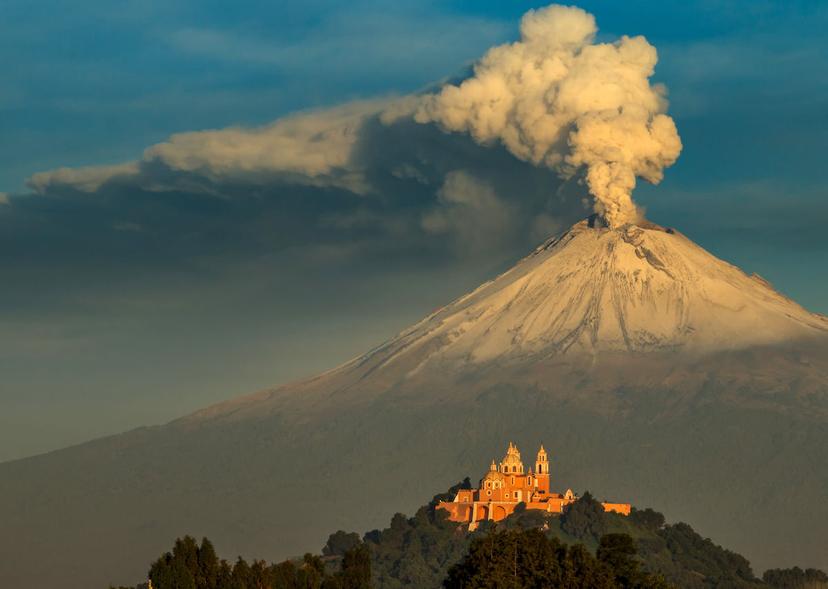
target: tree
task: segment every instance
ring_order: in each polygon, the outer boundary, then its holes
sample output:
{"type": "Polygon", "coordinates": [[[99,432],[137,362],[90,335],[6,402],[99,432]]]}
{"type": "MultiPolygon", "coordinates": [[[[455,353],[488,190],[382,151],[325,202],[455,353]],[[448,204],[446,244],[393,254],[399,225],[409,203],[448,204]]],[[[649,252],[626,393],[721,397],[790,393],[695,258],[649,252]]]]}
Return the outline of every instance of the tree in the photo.
{"type": "Polygon", "coordinates": [[[297,580],[297,568],[293,562],[287,560],[271,567],[274,589],[295,589],[298,587],[297,580]]]}
{"type": "Polygon", "coordinates": [[[195,578],[197,589],[217,589],[219,569],[219,560],[216,554],[213,544],[204,536],[197,552],[198,569],[195,578]]]}
{"type": "Polygon", "coordinates": [[[348,533],[340,530],[330,535],[322,551],[323,556],[341,556],[361,543],[360,535],[353,533],[348,533]]]}
{"type": "Polygon", "coordinates": [[[190,536],[176,539],[172,552],[167,552],[152,564],[148,576],[155,589],[223,589],[228,585],[225,581],[223,587],[219,588],[218,579],[220,565],[212,544],[207,538],[203,538],[200,547],[196,542],[194,538],[190,536]]]}
{"type": "Polygon", "coordinates": [[[608,534],[601,539],[598,556],[594,557],[581,543],[567,547],[556,538],[549,538],[538,529],[514,529],[490,533],[473,541],[467,555],[450,569],[443,585],[448,589],[469,589],[498,587],[543,588],[565,587],[569,589],[665,589],[669,586],[660,578],[643,573],[636,558],[635,544],[630,536],[623,534],[608,534]]]}
{"type": "Polygon", "coordinates": [[[248,589],[273,589],[271,569],[264,560],[255,560],[250,569],[250,577],[248,583],[248,589]]]}
{"type": "Polygon", "coordinates": [[[766,571],[763,576],[764,582],[774,589],[828,589],[828,575],[824,572],[820,570],[811,568],[804,570],[798,567],[784,569],[771,569],[766,571]]]}
{"type": "Polygon", "coordinates": [[[252,572],[249,564],[240,556],[239,556],[232,570],[232,579],[231,586],[234,589],[253,589],[252,580],[252,572]]]}
{"type": "Polygon", "coordinates": [[[556,539],[549,539],[538,529],[525,530],[515,529],[491,533],[472,542],[467,556],[450,569],[444,583],[446,589],[505,587],[527,588],[564,587],[572,589],[614,589],[618,587],[607,569],[582,547],[569,549],[556,539]]]}
{"type": "Polygon", "coordinates": [[[716,545],[710,540],[702,537],[684,522],[665,526],[657,532],[658,536],[664,543],[664,550],[669,554],[672,561],[672,570],[665,570],[672,580],[681,585],[692,583],[693,579],[703,577],[708,586],[733,588],[754,587],[759,584],[752,572],[749,562],[742,556],[716,545]]]}
{"type": "Polygon", "coordinates": [[[613,588],[617,586],[612,573],[606,566],[602,566],[582,544],[576,544],[569,547],[565,556],[563,581],[568,583],[567,587],[600,588],[613,588]]]}
{"type": "Polygon", "coordinates": [[[340,586],[344,589],[370,589],[372,576],[371,567],[371,557],[368,545],[361,543],[349,550],[344,554],[340,573],[338,575],[341,581],[340,586]]]}
{"type": "Polygon", "coordinates": [[[166,553],[151,565],[149,576],[155,589],[196,589],[194,571],[197,567],[197,559],[193,548],[192,559],[188,553],[189,548],[195,545],[193,538],[185,537],[186,538],[177,540],[173,553],[166,553]],[[187,539],[193,541],[191,545],[187,539]]]}
{"type": "Polygon", "coordinates": [[[630,520],[639,525],[652,531],[657,531],[664,527],[665,523],[665,519],[664,515],[649,508],[641,510],[633,508],[630,516],[630,520]]]}
{"type": "Polygon", "coordinates": [[[602,504],[595,500],[590,493],[586,492],[580,499],[567,507],[561,518],[561,528],[570,535],[580,540],[594,539],[596,542],[606,530],[605,513],[602,504]]]}
{"type": "Polygon", "coordinates": [[[507,529],[518,528],[524,529],[541,528],[548,523],[548,521],[552,516],[545,511],[533,509],[527,509],[525,503],[522,502],[517,504],[513,513],[507,519],[500,521],[500,526],[507,529]]]}
{"type": "Polygon", "coordinates": [[[217,568],[216,583],[216,589],[233,589],[232,568],[226,560],[221,560],[217,568]]]}
{"type": "Polygon", "coordinates": [[[597,553],[598,560],[607,566],[612,572],[617,585],[625,589],[655,589],[667,586],[666,582],[659,576],[648,575],[641,570],[641,564],[637,556],[636,542],[627,534],[612,533],[601,537],[597,553]]]}
{"type": "Polygon", "coordinates": [[[597,553],[597,558],[613,570],[616,580],[622,587],[633,587],[638,579],[640,574],[639,568],[640,564],[635,558],[637,552],[635,544],[632,538],[626,534],[613,533],[601,537],[597,553]]]}
{"type": "Polygon", "coordinates": [[[297,587],[304,589],[320,589],[325,576],[325,568],[322,559],[318,556],[310,553],[306,553],[303,558],[303,563],[299,568],[297,575],[297,587]]]}

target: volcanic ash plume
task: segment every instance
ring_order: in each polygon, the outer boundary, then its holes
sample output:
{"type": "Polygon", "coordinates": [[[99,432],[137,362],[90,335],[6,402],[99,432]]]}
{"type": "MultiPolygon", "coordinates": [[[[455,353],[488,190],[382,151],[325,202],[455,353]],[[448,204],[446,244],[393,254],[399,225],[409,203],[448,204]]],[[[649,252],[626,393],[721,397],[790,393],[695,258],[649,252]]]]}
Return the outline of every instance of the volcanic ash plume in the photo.
{"type": "Polygon", "coordinates": [[[436,122],[446,130],[469,132],[480,144],[499,140],[518,158],[555,169],[563,176],[571,176],[583,168],[589,189],[596,199],[595,208],[614,227],[636,221],[640,216],[631,196],[638,176],[655,184],[663,178],[663,169],[676,161],[682,146],[674,121],[666,113],[665,87],[649,84],[657,59],[657,50],[642,37],[624,37],[613,43],[593,43],[596,29],[594,16],[578,8],[554,5],[523,15],[520,41],[490,49],[475,67],[473,76],[457,86],[447,84],[439,93],[426,97],[414,117],[420,122],[436,122]]]}

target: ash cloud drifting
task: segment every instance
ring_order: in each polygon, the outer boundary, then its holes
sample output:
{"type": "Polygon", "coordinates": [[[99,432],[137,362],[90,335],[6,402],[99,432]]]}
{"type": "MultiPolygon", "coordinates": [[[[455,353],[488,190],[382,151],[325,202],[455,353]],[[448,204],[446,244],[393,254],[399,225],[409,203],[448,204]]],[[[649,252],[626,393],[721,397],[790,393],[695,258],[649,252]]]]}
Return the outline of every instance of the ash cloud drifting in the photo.
{"type": "Polygon", "coordinates": [[[676,161],[682,147],[673,119],[666,115],[665,87],[649,84],[657,59],[657,50],[642,37],[624,37],[613,43],[595,43],[596,26],[594,16],[578,8],[554,5],[523,15],[520,41],[491,48],[475,67],[473,76],[458,85],[447,85],[437,94],[426,98],[414,116],[420,123],[435,122],[448,131],[468,132],[480,143],[499,141],[517,158],[554,169],[566,177],[585,167],[587,184],[596,201],[595,208],[614,226],[636,221],[640,215],[631,197],[638,176],[655,184],[663,178],[663,169],[676,161]]]}
{"type": "MultiPolygon", "coordinates": [[[[479,228],[490,234],[516,232],[520,225],[549,225],[549,200],[525,198],[522,215],[502,199],[518,201],[520,194],[499,195],[485,185],[468,180],[473,161],[433,177],[426,173],[440,151],[434,142],[418,144],[417,127],[430,127],[468,135],[484,149],[497,142],[520,161],[554,173],[571,188],[570,179],[584,180],[595,200],[595,208],[613,227],[635,221],[641,216],[631,196],[638,177],[657,184],[662,178],[664,168],[675,162],[682,146],[673,120],[667,114],[666,89],[649,83],[657,60],[656,49],[642,37],[624,37],[612,43],[595,43],[596,27],[594,16],[578,8],[554,5],[525,14],[520,25],[520,41],[491,48],[475,66],[473,75],[458,84],[447,84],[432,94],[350,103],[331,109],[290,115],[258,129],[232,128],[179,134],[146,150],[139,161],[117,165],[55,170],[33,175],[28,185],[41,195],[65,192],[95,193],[125,186],[152,193],[182,191],[210,196],[237,197],[239,187],[299,186],[324,190],[337,189],[350,196],[380,203],[388,200],[377,161],[394,145],[376,146],[376,137],[394,138],[407,131],[412,152],[383,171],[401,181],[419,184],[424,206],[437,208],[423,215],[418,226],[428,234],[469,233],[477,217],[479,228]],[[459,184],[475,193],[474,198],[455,198],[459,184]],[[376,132],[379,125],[390,132],[376,132]]],[[[552,182],[547,185],[549,197],[560,196],[560,185],[552,182]]]]}

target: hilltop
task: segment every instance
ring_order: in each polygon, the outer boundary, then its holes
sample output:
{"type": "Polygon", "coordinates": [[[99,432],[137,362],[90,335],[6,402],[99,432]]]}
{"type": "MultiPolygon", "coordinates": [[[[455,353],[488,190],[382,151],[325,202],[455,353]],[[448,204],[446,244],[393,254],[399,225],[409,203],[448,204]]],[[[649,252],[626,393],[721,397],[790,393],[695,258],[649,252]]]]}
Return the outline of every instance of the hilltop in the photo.
{"type": "MultiPolygon", "coordinates": [[[[469,550],[484,550],[487,569],[478,573],[488,578],[489,586],[494,583],[500,551],[509,552],[517,542],[538,541],[538,536],[523,536],[526,530],[538,530],[556,546],[583,547],[592,555],[598,554],[599,559],[591,564],[576,556],[582,563],[580,572],[570,571],[572,587],[594,587],[584,574],[602,576],[601,566],[608,561],[599,551],[613,540],[628,538],[641,573],[637,587],[679,587],[689,589],[725,588],[730,589],[817,589],[828,586],[828,577],[822,571],[793,569],[768,571],[761,580],[755,576],[747,559],[699,535],[687,523],[667,524],[663,515],[651,509],[633,509],[629,516],[608,512],[587,492],[561,515],[521,509],[499,522],[490,521],[470,532],[466,527],[450,520],[446,511],[438,507],[443,501],[450,501],[471,483],[466,479],[420,508],[412,518],[397,513],[386,528],[371,531],[362,536],[342,531],[331,534],[320,555],[307,554],[303,557],[271,565],[260,561],[250,564],[240,559],[234,565],[218,561],[211,542],[205,540],[200,549],[190,537],[177,541],[173,552],[162,556],[148,569],[155,589],[171,589],[174,582],[187,584],[187,574],[181,575],[179,563],[192,563],[193,589],[225,589],[223,583],[238,589],[286,589],[297,586],[313,588],[364,588],[370,586],[376,589],[401,589],[405,587],[436,589],[453,576],[451,587],[457,586],[456,576],[468,573],[457,566],[463,560],[467,569],[474,566],[469,560],[469,550]],[[213,572],[205,575],[203,567],[195,564],[205,552],[213,572]]],[[[607,581],[606,587],[629,587],[622,579],[615,584],[607,581]]],[[[510,552],[506,557],[508,573],[512,572],[510,552]]],[[[536,559],[532,565],[521,562],[523,567],[540,566],[536,559]]],[[[570,558],[558,549],[558,558],[570,558]]]]}

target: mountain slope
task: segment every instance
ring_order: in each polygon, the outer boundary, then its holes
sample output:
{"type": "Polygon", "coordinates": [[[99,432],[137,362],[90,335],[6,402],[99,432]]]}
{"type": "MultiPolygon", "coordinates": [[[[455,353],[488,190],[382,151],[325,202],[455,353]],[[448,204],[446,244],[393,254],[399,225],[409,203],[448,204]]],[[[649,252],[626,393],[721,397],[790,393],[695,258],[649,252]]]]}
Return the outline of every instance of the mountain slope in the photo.
{"type": "Polygon", "coordinates": [[[746,276],[741,270],[718,259],[675,231],[651,225],[626,227],[614,231],[596,226],[595,216],[546,243],[503,275],[436,313],[391,342],[383,351],[390,362],[413,347],[431,348],[427,357],[480,362],[507,357],[542,356],[580,352],[593,354],[605,350],[648,351],[663,349],[706,351],[763,344],[828,333],[828,319],[807,312],[792,301],[778,294],[762,278],[746,276]]]}
{"type": "MultiPolygon", "coordinates": [[[[383,395],[393,386],[398,396],[435,378],[496,383],[506,369],[514,371],[508,382],[524,381],[535,386],[550,371],[578,391],[628,386],[641,388],[668,378],[670,387],[692,390],[700,386],[707,366],[715,365],[735,385],[749,375],[737,361],[730,370],[722,358],[777,356],[782,349],[819,350],[828,339],[828,317],[811,313],[774,290],[765,280],[720,260],[679,233],[650,223],[610,231],[594,215],[545,243],[505,273],[441,309],[374,350],[316,378],[218,404],[186,418],[191,420],[255,416],[298,400],[306,409],[316,394],[338,399],[347,393],[349,401],[383,395]]],[[[773,380],[791,368],[815,377],[812,387],[801,389],[818,400],[810,409],[820,411],[824,380],[807,364],[802,364],[793,354],[767,364],[760,362],[749,370],[750,376],[773,380]]]]}
{"type": "Polygon", "coordinates": [[[168,538],[185,533],[213,537],[220,551],[274,559],[318,548],[329,529],[378,526],[396,511],[412,509],[430,488],[445,486],[489,461],[508,438],[528,447],[543,442],[551,452],[553,484],[654,506],[671,518],[694,522],[700,531],[747,555],[759,568],[791,564],[828,567],[824,545],[828,515],[828,322],[775,292],[769,285],[710,255],[680,234],[647,224],[610,230],[591,218],[545,244],[500,277],[452,303],[368,354],[315,378],[222,403],[161,427],[141,429],[42,456],[0,465],[0,581],[16,587],[90,587],[142,572],[129,570],[160,551],[168,538]]]}

